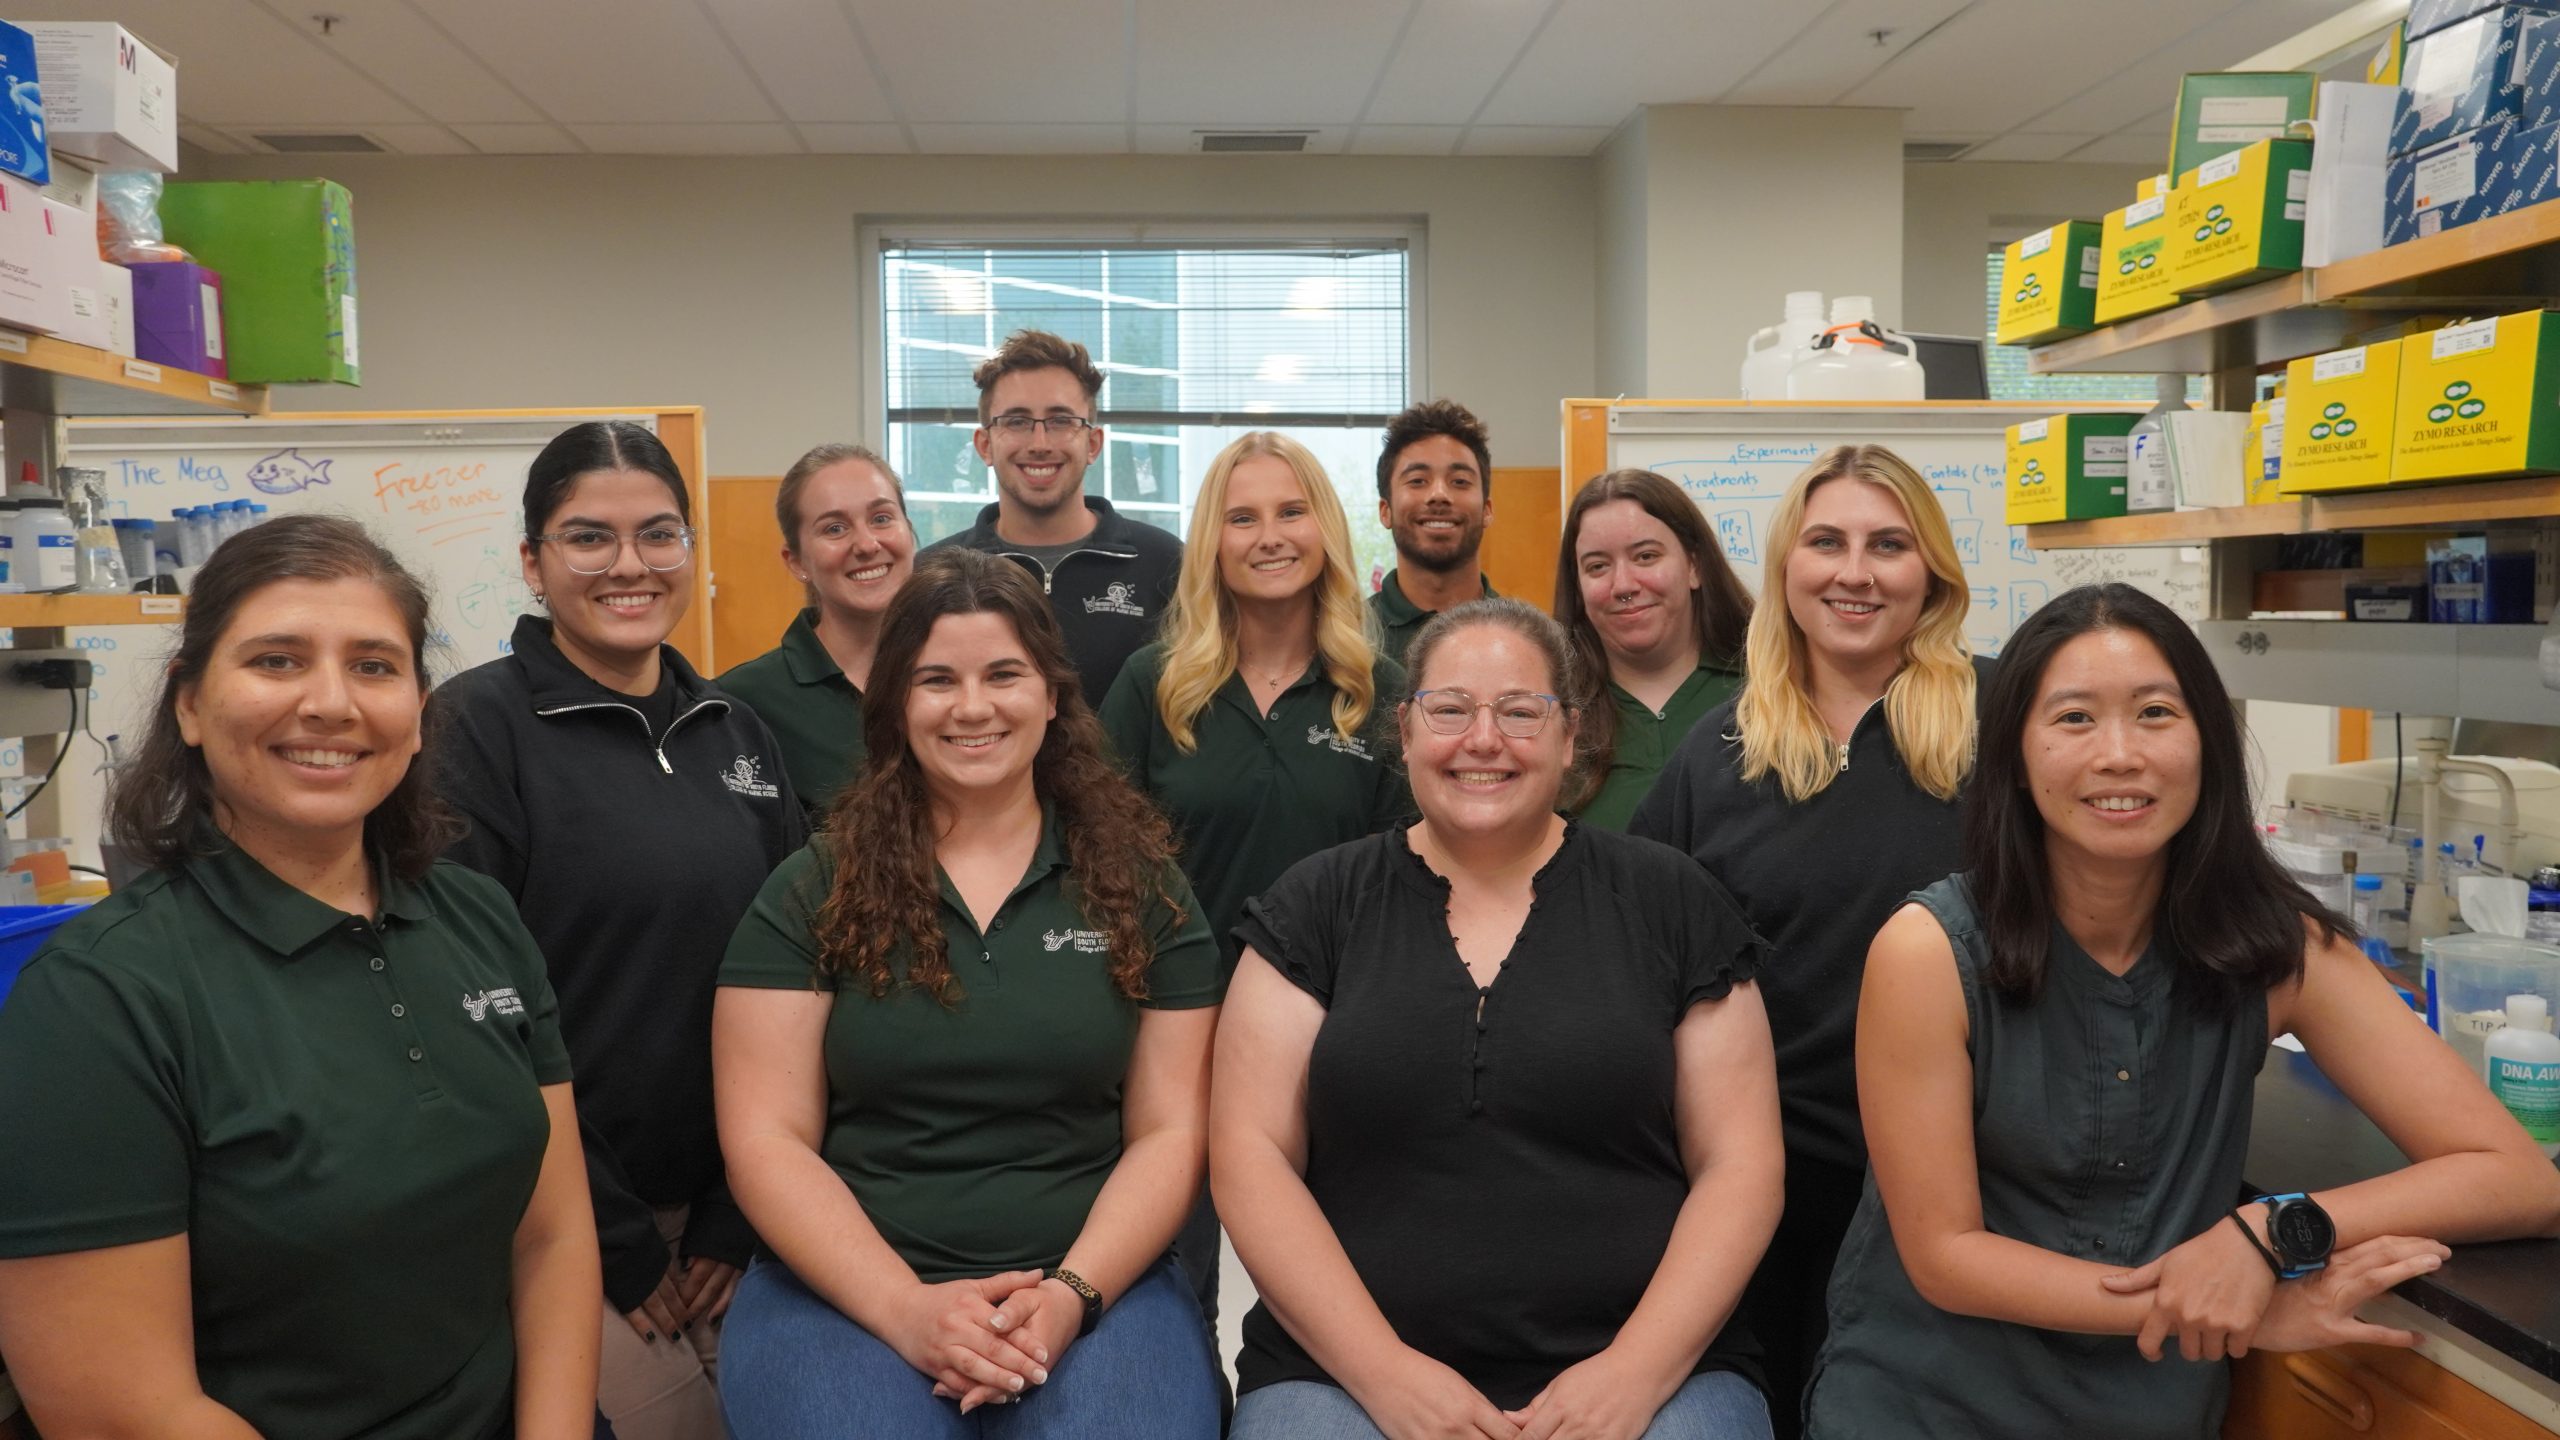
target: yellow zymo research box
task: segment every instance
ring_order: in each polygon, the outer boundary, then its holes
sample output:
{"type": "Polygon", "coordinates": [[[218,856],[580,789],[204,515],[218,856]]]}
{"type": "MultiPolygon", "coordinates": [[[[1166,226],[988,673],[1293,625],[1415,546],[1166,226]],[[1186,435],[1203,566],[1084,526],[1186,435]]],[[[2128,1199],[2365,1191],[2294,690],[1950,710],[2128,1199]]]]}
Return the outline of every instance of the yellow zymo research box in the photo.
{"type": "Polygon", "coordinates": [[[2170,265],[2172,286],[2183,295],[2213,292],[2300,268],[2312,146],[2305,141],[2269,140],[2217,157],[2178,177],[2170,198],[2171,222],[2179,236],[2170,265]]]}
{"type": "Polygon", "coordinates": [[[2536,310],[2464,323],[2402,341],[2392,478],[2396,482],[2492,477],[2560,470],[2560,325],[2553,324],[2553,313],[2536,310]]]}
{"type": "Polygon", "coordinates": [[[2166,173],[2148,177],[2136,184],[2136,201],[2165,197],[2171,188],[2171,177],[2166,173]]]}
{"type": "Polygon", "coordinates": [[[2067,221],[2021,238],[2005,248],[1996,342],[2005,345],[2027,344],[2082,333],[2093,327],[2099,265],[2099,226],[2088,221],[2067,221]]]}
{"type": "Polygon", "coordinates": [[[2127,413],[2059,415],[2008,427],[2006,449],[2006,521],[2012,525],[2122,516],[2126,513],[2128,433],[2139,416],[2127,413]]]}
{"type": "Polygon", "coordinates": [[[2110,213],[2102,221],[2099,272],[2093,316],[2099,325],[2173,306],[2179,298],[2171,282],[2171,246],[2176,232],[2167,218],[2166,195],[2156,195],[2110,213]]]}
{"type": "Polygon", "coordinates": [[[2387,340],[2291,361],[2287,368],[2280,491],[2290,494],[2378,487],[2392,482],[2393,418],[2398,392],[2401,341],[2387,340]]]}

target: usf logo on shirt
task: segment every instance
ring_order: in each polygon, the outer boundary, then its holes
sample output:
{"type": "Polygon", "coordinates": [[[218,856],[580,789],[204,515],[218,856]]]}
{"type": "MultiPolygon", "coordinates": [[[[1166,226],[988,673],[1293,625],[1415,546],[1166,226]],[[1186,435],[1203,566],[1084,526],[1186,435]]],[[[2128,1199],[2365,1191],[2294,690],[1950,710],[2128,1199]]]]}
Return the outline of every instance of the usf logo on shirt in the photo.
{"type": "Polygon", "coordinates": [[[1061,930],[1048,930],[1043,932],[1042,943],[1045,951],[1055,953],[1071,945],[1079,953],[1106,953],[1108,948],[1108,938],[1104,932],[1072,928],[1061,930]]]}
{"type": "Polygon", "coordinates": [[[1145,618],[1147,611],[1138,601],[1137,586],[1125,581],[1116,581],[1109,584],[1101,595],[1084,597],[1083,603],[1086,614],[1108,613],[1133,618],[1145,618]]]}
{"type": "Polygon", "coordinates": [[[721,782],[733,792],[755,798],[777,798],[778,786],[761,779],[761,758],[739,755],[728,769],[720,773],[721,782]]]}
{"type": "Polygon", "coordinates": [[[492,1010],[502,1017],[524,1014],[524,1006],[518,991],[512,987],[501,987],[476,994],[464,994],[462,1003],[471,1020],[481,1023],[492,1010]]]}
{"type": "Polygon", "coordinates": [[[1307,743],[1311,746],[1325,746],[1335,752],[1374,762],[1375,758],[1363,739],[1356,737],[1345,739],[1328,726],[1310,725],[1307,732],[1307,743]]]}

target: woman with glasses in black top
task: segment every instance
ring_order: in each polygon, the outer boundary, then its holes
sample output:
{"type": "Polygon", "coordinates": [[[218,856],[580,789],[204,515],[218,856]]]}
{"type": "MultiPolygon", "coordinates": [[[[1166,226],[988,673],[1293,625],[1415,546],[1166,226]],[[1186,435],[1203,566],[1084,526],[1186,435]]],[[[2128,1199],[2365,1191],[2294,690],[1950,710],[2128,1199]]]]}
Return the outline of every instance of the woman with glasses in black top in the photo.
{"type": "Polygon", "coordinates": [[[1408,654],[1417,691],[1397,715],[1419,820],[1303,860],[1245,909],[1242,956],[1216,1046],[1210,1147],[1216,1204],[1262,1298],[1245,1322],[1235,1440],[1378,1435],[1767,1437],[1769,1421],[1746,1339],[1725,1325],[1778,1219],[1782,1158],[1772,1043],[1754,982],[1762,946],[1713,880],[1679,851],[1556,816],[1578,731],[1571,649],[1556,622],[1515,600],[1462,604],[1428,623],[1408,654]]]}
{"type": "Polygon", "coordinates": [[[550,618],[520,616],[509,653],[437,689],[432,706],[449,730],[447,792],[470,826],[450,856],[495,878],[509,891],[546,957],[578,1083],[576,1097],[603,1258],[601,1406],[623,1440],[717,1440],[715,1327],[755,1241],[726,1187],[713,1125],[709,1024],[714,979],[728,940],[770,871],[805,840],[805,825],[774,738],[760,719],[701,678],[667,640],[689,607],[695,575],[687,487],[671,455],[648,429],[626,422],[586,422],[561,433],[531,463],[524,498],[523,576],[550,618]]]}

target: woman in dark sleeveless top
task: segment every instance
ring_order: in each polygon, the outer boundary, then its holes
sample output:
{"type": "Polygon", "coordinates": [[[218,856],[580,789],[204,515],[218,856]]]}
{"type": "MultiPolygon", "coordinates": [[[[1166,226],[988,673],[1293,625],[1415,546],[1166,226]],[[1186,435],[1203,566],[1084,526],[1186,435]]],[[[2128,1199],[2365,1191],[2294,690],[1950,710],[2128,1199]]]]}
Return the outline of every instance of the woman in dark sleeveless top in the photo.
{"type": "Polygon", "coordinates": [[[1965,873],[1922,891],[1888,923],[1871,950],[1859,1013],[1858,1081],[1873,1170],[1829,1289],[1831,1332],[1807,1403],[1809,1436],[1898,1435],[2188,1437],[2220,1433],[2229,1355],[2346,1343],[2414,1344],[2416,1337],[2354,1320],[2356,1305],[2442,1262],[2443,1245],[2560,1229],[2560,1176],[2450,1050],[2411,1018],[2340,921],[2283,875],[2254,836],[2238,718],[2200,642],[2174,612],[2130,586],[2077,588],[2033,616],[2010,641],[1984,707],[1965,873]],[[2289,1031],[2414,1164],[2390,1175],[2306,1197],[2280,1194],[2238,1206],[2255,1076],[2270,1035],[2289,1031]]]}

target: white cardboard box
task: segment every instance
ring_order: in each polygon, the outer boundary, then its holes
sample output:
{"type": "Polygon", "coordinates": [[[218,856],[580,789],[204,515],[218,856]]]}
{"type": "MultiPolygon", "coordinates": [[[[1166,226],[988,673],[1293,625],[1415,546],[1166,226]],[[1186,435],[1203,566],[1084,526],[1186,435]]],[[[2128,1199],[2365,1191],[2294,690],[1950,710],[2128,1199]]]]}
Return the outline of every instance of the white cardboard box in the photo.
{"type": "Polygon", "coordinates": [[[108,323],[108,342],[104,348],[119,356],[133,358],[137,354],[131,271],[122,265],[102,259],[98,263],[101,275],[100,292],[108,323]]]}
{"type": "Polygon", "coordinates": [[[58,338],[101,350],[109,349],[110,323],[104,306],[93,222],[77,208],[53,199],[42,200],[48,243],[55,253],[54,270],[66,295],[67,321],[58,338]]]}
{"type": "Polygon", "coordinates": [[[94,164],[64,156],[55,156],[52,167],[52,179],[43,189],[44,198],[69,205],[82,211],[94,226],[99,197],[98,186],[99,170],[94,164]]]}
{"type": "Polygon", "coordinates": [[[113,22],[29,22],[22,26],[34,39],[42,79],[49,145],[54,152],[94,161],[112,169],[148,169],[170,174],[178,169],[176,64],[113,22]]]}
{"type": "Polygon", "coordinates": [[[54,335],[70,325],[70,297],[59,270],[61,253],[48,234],[41,190],[16,177],[0,173],[0,325],[54,335]]]}

